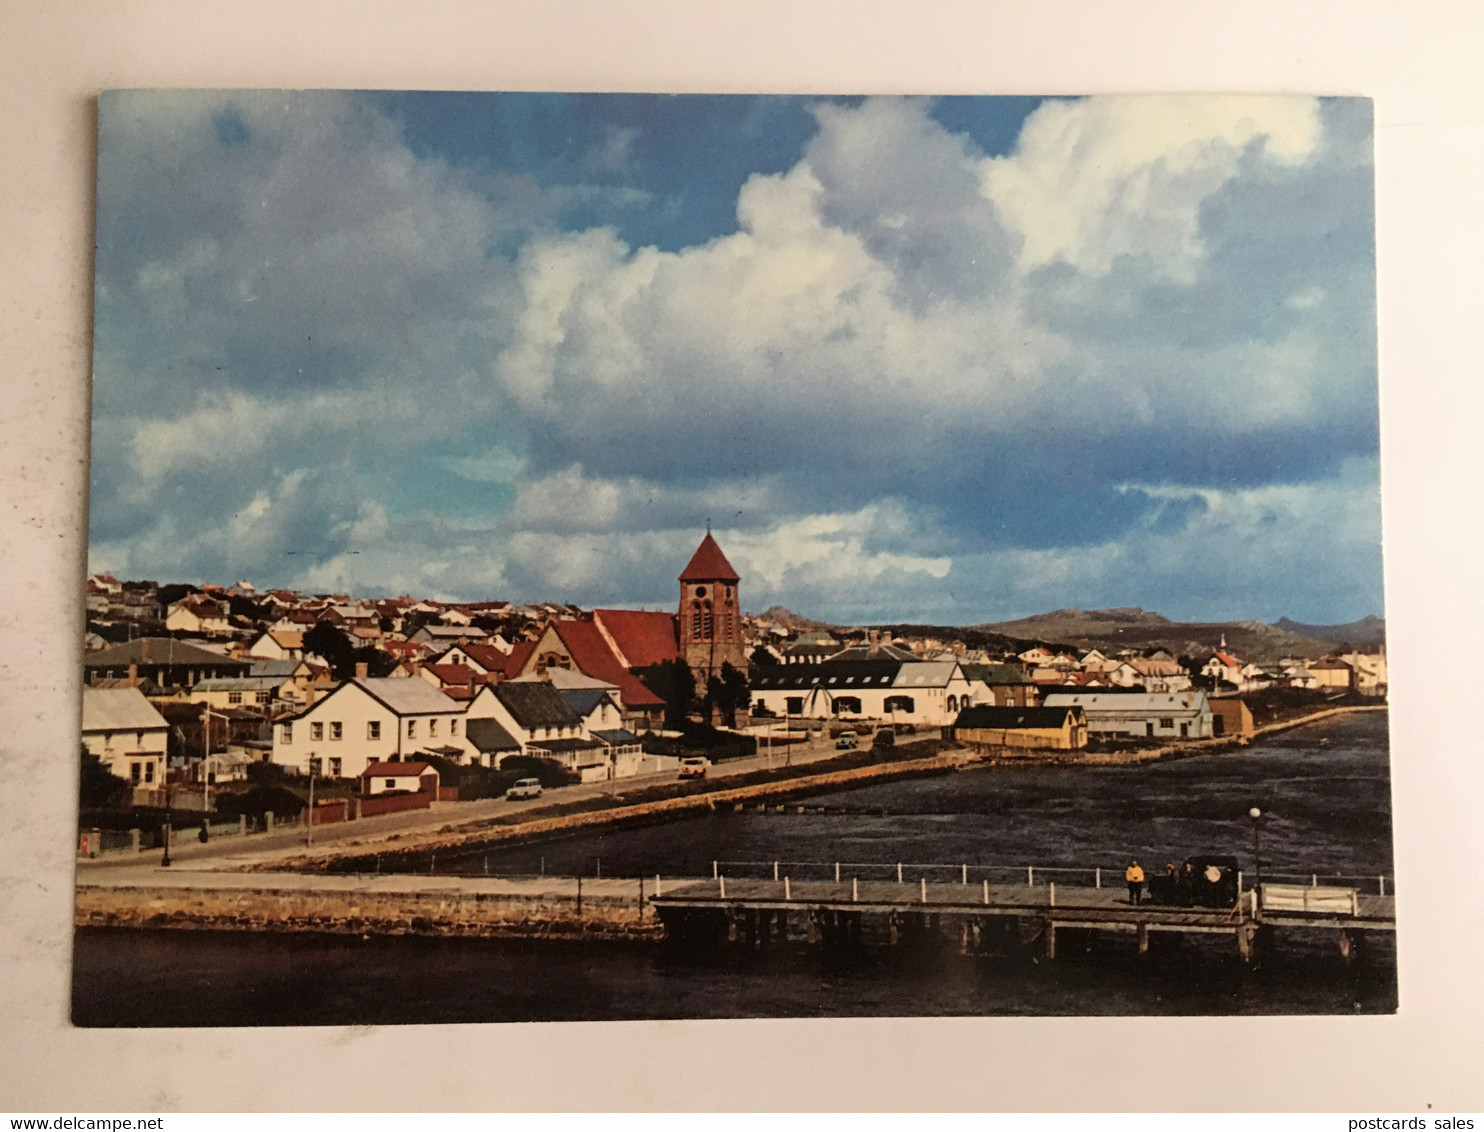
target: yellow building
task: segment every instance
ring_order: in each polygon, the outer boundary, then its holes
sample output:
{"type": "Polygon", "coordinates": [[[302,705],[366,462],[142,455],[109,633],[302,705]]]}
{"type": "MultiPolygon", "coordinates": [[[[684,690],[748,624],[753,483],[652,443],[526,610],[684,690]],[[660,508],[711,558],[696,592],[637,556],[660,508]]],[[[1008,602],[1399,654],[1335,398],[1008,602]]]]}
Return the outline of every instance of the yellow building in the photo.
{"type": "Polygon", "coordinates": [[[954,739],[972,749],[986,751],[994,749],[1025,750],[1077,750],[1085,748],[1088,734],[1086,719],[1081,707],[995,707],[986,705],[970,707],[960,712],[954,725],[954,739]]]}

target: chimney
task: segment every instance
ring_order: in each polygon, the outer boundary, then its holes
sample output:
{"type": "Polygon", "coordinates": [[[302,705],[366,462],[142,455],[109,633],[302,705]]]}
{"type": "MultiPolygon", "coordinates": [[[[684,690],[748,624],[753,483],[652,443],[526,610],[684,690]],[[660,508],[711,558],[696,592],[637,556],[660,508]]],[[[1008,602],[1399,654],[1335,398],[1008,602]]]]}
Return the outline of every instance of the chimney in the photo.
{"type": "Polygon", "coordinates": [[[368,662],[357,662],[355,666],[355,675],[356,679],[364,680],[368,678],[368,662]]]}
{"type": "Polygon", "coordinates": [[[868,634],[869,642],[869,654],[877,654],[880,650],[880,634],[878,629],[870,629],[868,634]]]}
{"type": "Polygon", "coordinates": [[[137,686],[138,682],[138,666],[134,663],[129,663],[127,672],[129,686],[137,686]]]}

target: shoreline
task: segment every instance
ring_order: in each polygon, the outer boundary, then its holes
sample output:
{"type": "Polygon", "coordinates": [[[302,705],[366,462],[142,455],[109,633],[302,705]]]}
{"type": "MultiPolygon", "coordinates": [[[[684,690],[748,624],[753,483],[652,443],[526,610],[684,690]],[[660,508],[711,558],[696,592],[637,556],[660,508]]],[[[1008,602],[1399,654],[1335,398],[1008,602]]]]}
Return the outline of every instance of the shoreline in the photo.
{"type": "Polygon", "coordinates": [[[253,872],[311,872],[354,871],[356,865],[371,865],[377,857],[399,860],[442,851],[516,845],[560,837],[580,831],[614,826],[663,824],[671,819],[730,808],[735,811],[751,805],[781,805],[810,794],[857,785],[942,774],[983,766],[1114,766],[1173,760],[1242,749],[1260,737],[1351,714],[1389,710],[1386,704],[1335,707],[1262,726],[1250,738],[1228,737],[1177,742],[1157,747],[1095,753],[1040,750],[1021,754],[975,754],[964,748],[954,748],[926,757],[868,764],[839,770],[815,772],[650,801],[617,804],[513,822],[498,818],[460,825],[447,823],[434,832],[393,834],[374,847],[364,844],[299,854],[248,866],[253,872]]]}

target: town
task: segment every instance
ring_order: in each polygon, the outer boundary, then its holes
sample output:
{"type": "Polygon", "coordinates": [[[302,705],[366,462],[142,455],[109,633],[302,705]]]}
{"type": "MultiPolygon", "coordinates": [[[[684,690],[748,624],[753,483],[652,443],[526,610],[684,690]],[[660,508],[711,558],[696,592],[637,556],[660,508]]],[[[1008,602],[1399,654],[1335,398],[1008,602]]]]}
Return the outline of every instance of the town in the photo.
{"type": "Polygon", "coordinates": [[[89,628],[83,665],[83,827],[102,826],[89,848],[119,847],[126,822],[136,850],[150,812],[196,811],[206,833],[211,815],[247,830],[309,810],[311,824],[503,795],[515,782],[535,778],[545,787],[703,773],[712,760],[807,744],[843,756],[864,747],[885,753],[934,741],[996,758],[1057,758],[1215,740],[1246,742],[1258,722],[1344,702],[1380,701],[1386,694],[1386,649],[1334,648],[1324,655],[1245,663],[1221,642],[1206,655],[1174,655],[1166,648],[1089,649],[968,632],[892,633],[879,627],[823,628],[785,611],[743,613],[740,577],[709,530],[681,572],[676,612],[397,598],[373,599],[236,585],[159,585],[96,574],[87,579],[89,628]]]}

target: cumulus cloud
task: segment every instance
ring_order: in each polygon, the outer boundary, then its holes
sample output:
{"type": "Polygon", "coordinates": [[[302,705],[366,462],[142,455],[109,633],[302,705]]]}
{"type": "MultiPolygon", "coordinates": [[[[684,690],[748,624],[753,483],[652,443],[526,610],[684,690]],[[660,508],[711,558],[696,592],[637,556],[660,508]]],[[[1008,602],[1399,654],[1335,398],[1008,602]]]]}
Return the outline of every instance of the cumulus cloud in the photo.
{"type": "Polygon", "coordinates": [[[599,131],[588,164],[608,181],[560,181],[414,147],[381,104],[365,95],[244,93],[106,96],[101,117],[93,531],[95,561],[170,578],[255,574],[265,582],[632,604],[665,602],[702,526],[713,519],[754,600],[803,605],[820,616],[980,618],[1077,603],[1205,606],[1223,599],[1204,564],[1211,539],[1239,539],[1276,557],[1229,593],[1305,595],[1280,611],[1313,618],[1323,589],[1287,565],[1329,539],[1357,564],[1354,616],[1380,607],[1373,512],[1335,506],[1374,493],[1376,430],[1368,107],[1302,98],[1095,98],[1044,102],[1007,153],[992,155],[938,123],[930,100],[880,99],[814,105],[815,130],[788,164],[750,176],[735,197],[735,227],[673,249],[628,244],[616,228],[573,221],[574,202],[603,193],[611,214],[652,197],[637,186],[647,140],[629,123],[599,131]]]}

